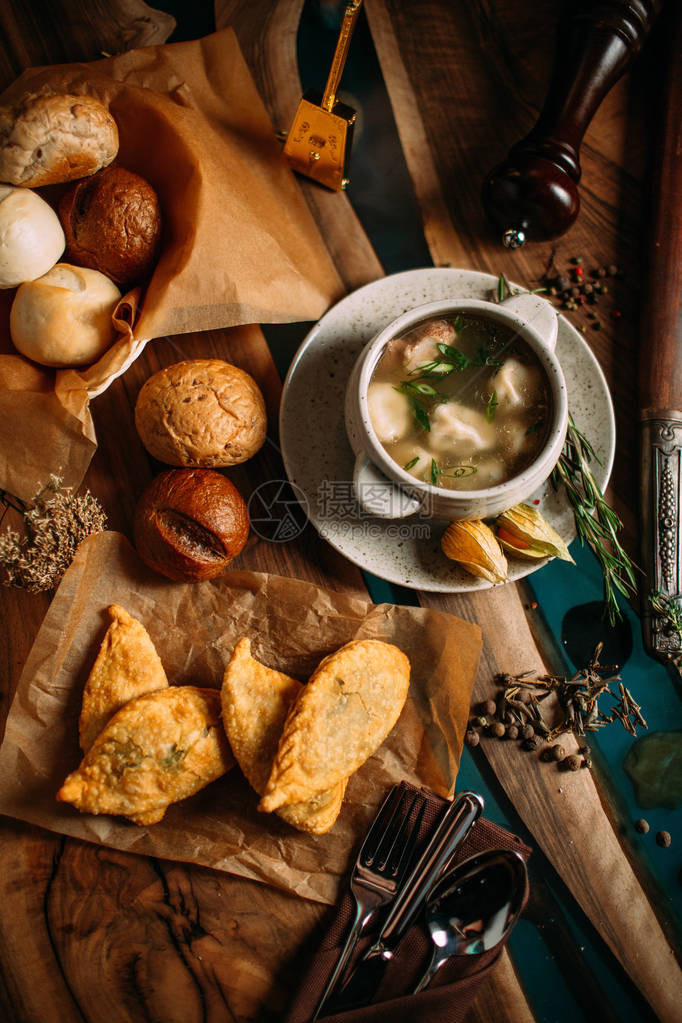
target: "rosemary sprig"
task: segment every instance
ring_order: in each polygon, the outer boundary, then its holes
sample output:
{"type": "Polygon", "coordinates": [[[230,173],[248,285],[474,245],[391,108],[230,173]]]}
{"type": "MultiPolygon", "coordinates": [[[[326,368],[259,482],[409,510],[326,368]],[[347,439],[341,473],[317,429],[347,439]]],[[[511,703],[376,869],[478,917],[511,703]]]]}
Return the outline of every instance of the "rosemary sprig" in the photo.
{"type": "Polygon", "coordinates": [[[618,592],[627,598],[636,594],[637,588],[635,573],[636,567],[622,546],[617,535],[622,526],[621,520],[605,499],[590,469],[590,463],[593,459],[601,464],[592,447],[570,417],[564,449],[552,474],[552,482],[556,486],[563,481],[574,515],[577,533],[582,545],[589,544],[602,569],[605,613],[613,626],[622,615],[617,599],[618,592]]]}
{"type": "Polygon", "coordinates": [[[666,596],[660,592],[654,591],[649,594],[648,599],[651,609],[655,613],[665,620],[666,624],[682,639],[682,608],[678,605],[676,601],[666,596]]]}

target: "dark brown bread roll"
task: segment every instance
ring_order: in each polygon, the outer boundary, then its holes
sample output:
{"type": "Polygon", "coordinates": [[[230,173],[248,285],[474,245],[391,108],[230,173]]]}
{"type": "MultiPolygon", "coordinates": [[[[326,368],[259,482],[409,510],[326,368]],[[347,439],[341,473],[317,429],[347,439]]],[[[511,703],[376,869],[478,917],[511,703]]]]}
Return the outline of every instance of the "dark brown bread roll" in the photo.
{"type": "Polygon", "coordinates": [[[45,88],[40,93],[25,95],[15,107],[0,107],[0,181],[31,188],[70,181],[91,174],[111,163],[118,153],[119,140],[116,122],[105,106],[93,97],[85,95],[56,94],[45,88]]]}
{"type": "Polygon", "coordinates": [[[151,275],[158,256],[162,223],[158,198],[152,186],[141,176],[119,167],[109,167],[88,178],[76,183],[63,196],[59,204],[59,214],[66,240],[66,257],[71,263],[99,270],[124,290],[142,282],[151,275]]]}
{"type": "Polygon", "coordinates": [[[190,582],[214,578],[241,552],[249,536],[249,517],[245,502],[233,484],[218,472],[202,469],[169,470],[155,478],[139,499],[134,518],[134,542],[139,556],[149,567],[172,580],[190,582]]]}

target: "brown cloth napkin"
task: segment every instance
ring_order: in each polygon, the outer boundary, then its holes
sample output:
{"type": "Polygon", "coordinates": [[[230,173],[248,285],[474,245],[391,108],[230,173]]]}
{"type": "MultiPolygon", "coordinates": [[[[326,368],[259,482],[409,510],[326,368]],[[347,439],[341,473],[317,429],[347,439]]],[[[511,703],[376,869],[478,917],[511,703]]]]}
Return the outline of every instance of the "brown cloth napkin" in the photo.
{"type": "MultiPolygon", "coordinates": [[[[462,1023],[481,982],[494,967],[505,944],[480,955],[461,957],[443,965],[429,987],[417,995],[409,994],[417,983],[430,958],[432,946],[425,926],[420,921],[407,932],[379,987],[372,1005],[323,1016],[327,1023],[395,1023],[399,1020],[408,1020],[412,1023],[462,1023]]],[[[311,961],[282,1023],[308,1023],[344,943],[354,912],[354,899],[347,889],[330,924],[311,961]]],[[[455,857],[455,863],[491,849],[518,851],[527,861],[532,851],[518,837],[486,819],[479,819],[455,857]]],[[[428,799],[419,839],[419,851],[434,831],[447,801],[422,788],[428,799]]],[[[351,962],[356,961],[372,940],[370,934],[360,942],[351,962]]],[[[402,783],[405,788],[414,791],[414,786],[402,783]]]]}

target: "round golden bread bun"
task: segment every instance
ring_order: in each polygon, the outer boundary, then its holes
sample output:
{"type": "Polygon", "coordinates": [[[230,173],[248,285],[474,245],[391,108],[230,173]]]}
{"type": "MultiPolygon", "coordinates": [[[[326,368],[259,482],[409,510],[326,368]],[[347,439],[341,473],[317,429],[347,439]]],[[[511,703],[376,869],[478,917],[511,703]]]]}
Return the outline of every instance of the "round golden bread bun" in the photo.
{"type": "Polygon", "coordinates": [[[246,504],[234,485],[220,473],[204,469],[175,469],[163,473],[152,481],[140,498],[134,516],[134,542],[139,556],[150,568],[175,581],[199,581],[212,578],[221,573],[243,548],[249,536],[249,518],[246,504]]]}
{"type": "Polygon", "coordinates": [[[0,184],[0,289],[7,289],[42,276],[58,261],[64,250],[65,238],[58,218],[52,209],[40,196],[28,189],[0,184]]]}
{"type": "Polygon", "coordinates": [[[121,296],[119,289],[106,277],[97,271],[59,263],[38,279],[22,284],[17,291],[10,313],[10,334],[15,347],[25,356],[40,364],[55,367],[73,367],[87,365],[97,360],[116,338],[111,316],[121,296]]]}
{"type": "Polygon", "coordinates": [[[59,202],[59,215],[66,238],[66,259],[75,264],[99,270],[124,290],[142,282],[150,276],[157,259],[161,233],[161,214],[156,192],[143,177],[119,167],[108,167],[71,186],[59,202]]]}
{"type": "Polygon", "coordinates": [[[115,121],[105,106],[93,97],[68,94],[56,94],[46,91],[36,94],[28,94],[15,106],[0,107],[0,180],[26,187],[36,187],[69,181],[89,175],[112,162],[117,155],[119,144],[118,129],[115,121]]]}
{"type": "Polygon", "coordinates": [[[267,428],[265,405],[262,394],[252,377],[238,367],[218,359],[199,359],[177,363],[158,372],[148,379],[140,391],[135,408],[135,424],[140,437],[148,452],[162,462],[173,466],[221,467],[239,464],[253,456],[264,443],[267,428]]]}

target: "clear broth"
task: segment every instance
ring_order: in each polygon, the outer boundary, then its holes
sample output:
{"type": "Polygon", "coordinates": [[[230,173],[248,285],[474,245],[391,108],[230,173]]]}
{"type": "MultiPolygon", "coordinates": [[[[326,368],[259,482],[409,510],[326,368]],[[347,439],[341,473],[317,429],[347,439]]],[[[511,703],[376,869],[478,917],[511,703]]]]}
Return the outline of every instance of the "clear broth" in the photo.
{"type": "Polygon", "coordinates": [[[550,420],[550,391],[545,371],[529,346],[509,327],[476,315],[463,313],[453,317],[426,320],[388,343],[374,371],[368,389],[369,412],[375,432],[389,456],[416,479],[447,489],[476,491],[508,481],[533,463],[546,442],[550,420]]]}

